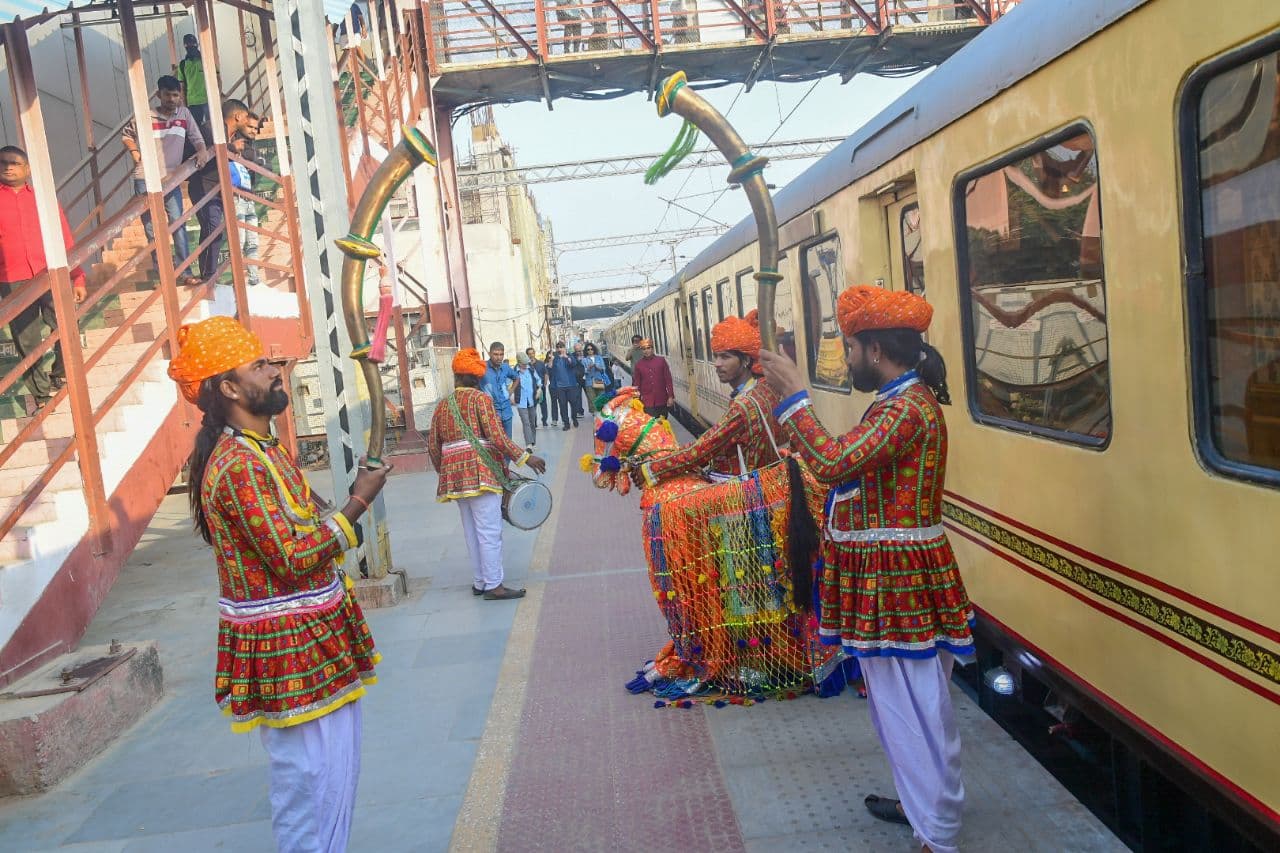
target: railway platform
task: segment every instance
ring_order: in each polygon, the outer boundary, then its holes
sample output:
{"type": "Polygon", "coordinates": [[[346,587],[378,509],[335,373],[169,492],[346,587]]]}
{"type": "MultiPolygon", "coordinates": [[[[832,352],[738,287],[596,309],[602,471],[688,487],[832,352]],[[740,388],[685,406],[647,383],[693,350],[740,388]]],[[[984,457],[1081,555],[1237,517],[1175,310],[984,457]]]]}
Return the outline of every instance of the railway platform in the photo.
{"type": "MultiPolygon", "coordinates": [[[[392,608],[367,612],[384,661],[364,703],[364,751],[351,851],[761,851],[784,850],[912,851],[909,829],[874,821],[860,804],[864,792],[892,793],[891,780],[862,701],[853,691],[825,701],[810,697],[749,707],[656,709],[651,697],[628,695],[621,686],[660,645],[665,632],[644,573],[636,498],[596,492],[576,466],[591,437],[586,424],[576,430],[538,433],[557,507],[540,532],[503,531],[508,579],[530,590],[522,602],[486,602],[469,594],[470,572],[456,509],[434,503],[434,472],[395,474],[386,493],[396,564],[410,575],[410,596],[392,608]]],[[[165,671],[165,696],[131,731],[59,786],[40,795],[0,802],[0,849],[19,851],[272,851],[264,749],[256,736],[233,735],[210,699],[217,593],[210,556],[191,533],[184,495],[167,498],[83,641],[155,639],[165,671]]],[[[957,688],[967,800],[963,847],[967,850],[1113,851],[1126,848],[957,688]]]]}

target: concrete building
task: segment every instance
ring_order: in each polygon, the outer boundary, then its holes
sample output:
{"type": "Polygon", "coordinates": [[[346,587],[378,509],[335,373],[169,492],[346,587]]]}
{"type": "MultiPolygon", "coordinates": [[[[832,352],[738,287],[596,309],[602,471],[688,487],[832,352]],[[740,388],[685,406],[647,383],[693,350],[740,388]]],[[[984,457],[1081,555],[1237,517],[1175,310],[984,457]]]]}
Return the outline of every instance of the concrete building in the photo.
{"type": "Polygon", "coordinates": [[[550,263],[550,223],[539,214],[535,199],[525,186],[474,190],[466,188],[466,174],[478,170],[509,168],[516,165],[512,151],[500,136],[490,109],[474,112],[471,131],[472,161],[458,166],[468,274],[478,348],[484,348],[496,340],[507,345],[508,353],[532,345],[542,350],[552,343],[547,319],[554,279],[550,263]]]}

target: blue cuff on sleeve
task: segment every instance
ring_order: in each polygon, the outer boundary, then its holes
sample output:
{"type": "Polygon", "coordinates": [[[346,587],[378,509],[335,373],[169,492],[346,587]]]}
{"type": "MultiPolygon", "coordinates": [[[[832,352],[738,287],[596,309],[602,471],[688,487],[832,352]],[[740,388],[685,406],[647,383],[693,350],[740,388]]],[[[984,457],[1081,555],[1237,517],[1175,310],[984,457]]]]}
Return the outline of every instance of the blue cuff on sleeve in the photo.
{"type": "Polygon", "coordinates": [[[777,420],[782,421],[786,415],[801,404],[809,401],[809,394],[807,390],[801,390],[780,401],[773,411],[774,416],[777,420]]]}

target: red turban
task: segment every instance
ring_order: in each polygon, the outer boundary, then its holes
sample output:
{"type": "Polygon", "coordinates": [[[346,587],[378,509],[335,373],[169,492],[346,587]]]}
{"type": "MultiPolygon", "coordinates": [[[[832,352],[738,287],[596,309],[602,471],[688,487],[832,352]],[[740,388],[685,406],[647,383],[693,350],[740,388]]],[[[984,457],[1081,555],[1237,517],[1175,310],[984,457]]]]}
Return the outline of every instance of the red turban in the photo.
{"type": "Polygon", "coordinates": [[[169,365],[168,374],[178,385],[184,398],[193,404],[197,402],[201,383],[207,379],[249,363],[263,356],[265,352],[261,340],[232,317],[219,315],[193,324],[182,325],[177,334],[178,352],[169,365]]]}
{"type": "Polygon", "coordinates": [[[904,328],[923,333],[928,328],[933,312],[932,306],[921,297],[906,291],[892,291],[869,285],[854,285],[839,293],[836,308],[837,317],[842,332],[847,337],[866,330],[904,328]]]}
{"type": "Polygon", "coordinates": [[[486,367],[483,359],[475,348],[463,348],[458,351],[452,361],[452,370],[455,375],[470,375],[482,378],[486,372],[486,367]]]}

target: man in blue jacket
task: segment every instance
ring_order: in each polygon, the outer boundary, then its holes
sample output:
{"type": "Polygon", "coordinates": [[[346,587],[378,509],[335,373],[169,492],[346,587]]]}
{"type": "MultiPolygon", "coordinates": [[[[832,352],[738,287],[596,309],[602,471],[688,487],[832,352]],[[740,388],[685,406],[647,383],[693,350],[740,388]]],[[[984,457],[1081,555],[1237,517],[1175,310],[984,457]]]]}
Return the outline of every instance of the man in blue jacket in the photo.
{"type": "Polygon", "coordinates": [[[579,394],[580,390],[575,372],[575,361],[567,355],[564,341],[559,341],[556,346],[556,354],[551,366],[550,381],[553,396],[564,431],[570,430],[570,419],[575,428],[579,425],[578,416],[572,402],[573,396],[579,394]]]}
{"type": "Polygon", "coordinates": [[[480,386],[493,400],[497,412],[508,438],[512,438],[512,425],[513,419],[512,398],[514,386],[518,379],[517,373],[505,360],[505,346],[500,342],[493,342],[489,349],[489,359],[486,365],[486,372],[480,386]]]}

